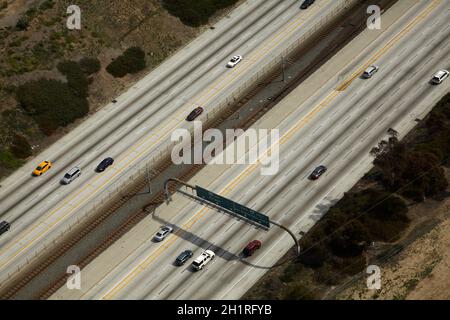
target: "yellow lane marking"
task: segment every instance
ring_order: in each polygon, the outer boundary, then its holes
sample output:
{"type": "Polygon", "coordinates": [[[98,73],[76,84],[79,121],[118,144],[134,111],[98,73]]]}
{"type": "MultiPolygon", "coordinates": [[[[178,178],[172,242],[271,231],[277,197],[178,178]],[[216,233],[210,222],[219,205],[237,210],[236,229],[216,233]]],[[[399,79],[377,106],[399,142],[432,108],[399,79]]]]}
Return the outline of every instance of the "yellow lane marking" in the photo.
{"type": "MultiPolygon", "coordinates": [[[[22,247],[11,257],[7,260],[2,261],[0,264],[0,268],[8,264],[17,256],[22,252],[34,244],[35,240],[40,238],[41,236],[74,211],[75,210],[70,210],[67,214],[63,215],[51,224],[47,225],[47,228],[32,239],[26,246],[22,247]]],[[[231,72],[221,79],[219,83],[229,84],[234,80],[243,72],[249,68],[252,64],[247,64],[246,67],[237,68],[234,73],[231,72]],[[233,77],[231,76],[237,74],[233,77]]],[[[2,248],[2,252],[5,252],[15,244],[19,242],[32,232],[39,227],[40,224],[45,224],[45,221],[34,225],[23,234],[19,240],[13,243],[9,243],[2,248]]],[[[84,186],[65,202],[64,202],[49,214],[48,218],[54,215],[76,197],[86,190],[87,186],[84,186]]],[[[259,47],[264,47],[269,45],[265,44],[264,43],[271,43],[290,26],[295,22],[305,23],[299,17],[286,27],[278,32],[275,38],[271,37],[270,41],[266,41],[259,47]]],[[[133,152],[144,143],[149,141],[155,135],[151,133],[150,137],[147,137],[139,143],[134,145],[136,147],[122,157],[117,162],[131,154],[133,152]]],[[[91,198],[95,194],[128,166],[118,169],[115,174],[98,188],[95,192],[91,194],[91,198]]],[[[143,154],[149,149],[159,142],[159,141],[168,136],[161,136],[157,141],[142,152],[139,153],[139,155],[143,154]]],[[[266,52],[273,47],[268,47],[265,52],[263,49],[260,54],[255,56],[260,57],[266,52]]],[[[74,209],[76,209],[83,205],[89,197],[86,197],[84,202],[80,202],[74,209]]],[[[102,177],[101,176],[97,176],[91,183],[95,182],[102,177]]],[[[211,100],[214,95],[205,101],[211,100]]],[[[289,34],[288,32],[283,38],[287,37],[289,34]]],[[[219,88],[225,88],[224,84],[219,88]]],[[[184,121],[180,120],[177,125],[184,121]]],[[[163,128],[168,127],[167,123],[163,128]]],[[[137,158],[136,156],[133,160],[137,158]]]]}
{"type": "MultiPolygon", "coordinates": [[[[144,270],[152,262],[171,246],[180,237],[171,237],[170,240],[165,245],[161,246],[136,267],[124,278],[104,295],[101,299],[110,299],[119,291],[131,281],[140,273],[139,269],[144,270]]],[[[298,121],[296,125],[291,128],[280,140],[282,144],[286,143],[292,136],[295,133],[307,124],[315,115],[332,101],[339,93],[339,91],[333,91],[316,107],[305,117],[298,121]]],[[[225,191],[221,194],[225,195],[232,191],[238,182],[247,176],[257,168],[258,164],[253,164],[231,181],[222,191],[225,191]]],[[[199,220],[203,217],[208,210],[207,208],[204,208],[199,211],[174,234],[180,234],[180,235],[187,231],[199,220]]],[[[421,14],[415,17],[415,19],[398,34],[405,35],[404,29],[410,30],[413,22],[415,25],[431,12],[440,2],[440,0],[438,0],[427,7],[427,9],[421,14]]],[[[383,55],[387,50],[393,46],[392,39],[388,43],[373,56],[369,61],[376,61],[372,58],[377,57],[376,60],[383,55]]],[[[401,37],[394,36],[397,43],[401,37]]]]}
{"type": "Polygon", "coordinates": [[[438,2],[434,2],[423,12],[414,19],[402,30],[393,38],[376,54],[364,65],[352,74],[350,78],[346,81],[345,81],[338,87],[337,91],[342,91],[346,89],[353,81],[357,77],[368,67],[372,64],[388,50],[403,37],[405,33],[409,32],[416,24],[426,16],[438,5],[440,1],[438,2]]]}

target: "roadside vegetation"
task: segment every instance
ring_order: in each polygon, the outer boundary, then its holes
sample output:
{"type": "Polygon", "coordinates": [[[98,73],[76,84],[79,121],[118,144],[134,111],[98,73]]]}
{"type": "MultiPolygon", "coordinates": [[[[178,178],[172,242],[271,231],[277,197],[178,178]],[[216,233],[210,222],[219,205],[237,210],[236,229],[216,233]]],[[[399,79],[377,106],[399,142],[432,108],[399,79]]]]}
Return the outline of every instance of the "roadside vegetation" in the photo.
{"type": "Polygon", "coordinates": [[[365,271],[370,262],[370,250],[374,243],[393,245],[402,238],[415,219],[407,214],[411,208],[420,203],[431,200],[440,201],[447,196],[448,184],[445,171],[449,164],[450,152],[450,93],[448,93],[437,104],[426,118],[402,141],[397,140],[397,134],[393,129],[388,130],[389,137],[386,141],[382,141],[370,151],[374,158],[374,167],[354,188],[344,195],[300,241],[302,252],[301,256],[266,274],[242,299],[320,299],[331,287],[340,284],[349,277],[365,271]]]}
{"type": "Polygon", "coordinates": [[[127,49],[124,53],[115,59],[108,65],[106,69],[109,73],[115,77],[123,77],[128,74],[133,74],[138,72],[142,70],[146,67],[145,52],[141,48],[137,47],[132,47],[127,49]]]}
{"type": "Polygon", "coordinates": [[[163,6],[173,15],[179,17],[182,22],[190,26],[197,27],[208,23],[209,19],[219,10],[223,9],[236,3],[239,0],[163,0],[163,6]]]}
{"type": "Polygon", "coordinates": [[[0,179],[22,165],[27,159],[40,151],[73,127],[70,125],[106,104],[142,76],[142,72],[157,66],[167,57],[198,34],[200,25],[208,23],[209,19],[222,9],[237,2],[237,0],[164,1],[154,0],[118,0],[102,1],[78,0],[82,15],[82,30],[67,30],[66,23],[68,2],[59,0],[32,1],[25,7],[17,8],[8,5],[8,1],[0,1],[0,18],[12,16],[18,17],[0,29],[0,147],[0,179]]]}

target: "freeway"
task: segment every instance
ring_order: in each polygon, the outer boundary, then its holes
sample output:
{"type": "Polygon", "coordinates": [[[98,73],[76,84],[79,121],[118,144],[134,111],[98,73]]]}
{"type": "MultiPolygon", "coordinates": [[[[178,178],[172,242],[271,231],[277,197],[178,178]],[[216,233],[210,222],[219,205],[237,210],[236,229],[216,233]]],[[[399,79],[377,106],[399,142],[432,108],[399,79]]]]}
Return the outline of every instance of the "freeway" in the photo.
{"type": "Polygon", "coordinates": [[[206,118],[223,101],[256,73],[260,64],[276,55],[279,48],[308,32],[310,27],[334,10],[345,1],[322,0],[306,11],[299,11],[298,1],[290,0],[283,1],[268,0],[264,1],[248,1],[230,14],[228,19],[222,20],[184,48],[117,99],[117,103],[109,104],[1,183],[0,206],[1,219],[11,222],[11,230],[0,238],[0,290],[12,282],[19,273],[63,238],[70,228],[91,213],[93,204],[109,195],[120,192],[120,182],[125,181],[138,164],[158,156],[167,150],[170,134],[175,128],[192,127],[185,120],[186,115],[196,106],[201,105],[207,110],[202,117],[206,118]],[[75,165],[81,166],[83,174],[69,186],[60,186],[59,181],[65,172],[75,165]],[[30,176],[34,167],[43,160],[51,160],[55,165],[43,176],[36,178],[30,176]],[[103,174],[94,173],[95,166],[108,155],[115,159],[115,164],[103,174]],[[226,69],[225,64],[234,53],[244,55],[244,61],[233,69],[226,69]]]}
{"type": "MultiPolygon", "coordinates": [[[[268,215],[271,219],[291,228],[295,233],[308,231],[335,201],[372,167],[372,159],[369,152],[381,139],[386,138],[388,128],[394,128],[402,138],[415,124],[417,119],[422,119],[438,99],[450,90],[450,80],[435,87],[428,82],[437,69],[448,69],[450,65],[450,4],[448,0],[410,1],[411,8],[403,13],[400,18],[390,17],[394,22],[385,26],[374,39],[370,30],[366,30],[262,118],[254,127],[280,129],[280,171],[274,176],[261,176],[258,164],[240,165],[208,166],[191,179],[190,184],[198,184],[268,215]],[[329,171],[317,181],[308,181],[308,174],[319,164],[327,165],[329,171]],[[370,80],[359,77],[365,68],[374,63],[381,68],[370,80]],[[305,88],[316,88],[311,95],[305,96],[305,88]]],[[[162,205],[155,210],[154,214],[143,221],[82,270],[82,290],[68,290],[64,285],[51,299],[238,299],[272,266],[292,247],[292,238],[274,227],[266,233],[223,214],[208,209],[177,194],[171,203],[162,205]],[[173,265],[174,258],[185,249],[193,249],[195,258],[204,248],[216,251],[216,258],[199,272],[193,272],[188,264],[180,268],[173,265]],[[175,226],[175,232],[162,243],[152,243],[152,233],[162,224],[167,222],[175,226]],[[245,244],[254,239],[262,240],[263,246],[252,258],[244,259],[240,253],[245,244]]],[[[395,11],[402,5],[402,1],[389,10],[395,11]]]]}

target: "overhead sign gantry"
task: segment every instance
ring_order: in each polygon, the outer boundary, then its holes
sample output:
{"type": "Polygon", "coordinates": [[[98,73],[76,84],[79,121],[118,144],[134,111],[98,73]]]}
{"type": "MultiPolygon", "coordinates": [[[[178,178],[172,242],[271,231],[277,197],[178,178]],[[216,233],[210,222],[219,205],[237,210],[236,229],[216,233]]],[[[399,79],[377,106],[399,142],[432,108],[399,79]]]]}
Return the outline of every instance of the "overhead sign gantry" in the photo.
{"type": "Polygon", "coordinates": [[[199,186],[192,186],[178,179],[171,178],[166,181],[164,186],[166,198],[166,202],[170,202],[171,196],[169,190],[169,182],[177,182],[192,190],[195,190],[196,196],[180,190],[177,191],[188,197],[227,213],[254,225],[267,231],[270,229],[270,223],[278,226],[288,232],[294,240],[297,247],[297,254],[300,254],[300,248],[299,243],[293,232],[286,227],[276,222],[270,220],[268,216],[258,212],[245,206],[233,201],[213,192],[199,186]]]}

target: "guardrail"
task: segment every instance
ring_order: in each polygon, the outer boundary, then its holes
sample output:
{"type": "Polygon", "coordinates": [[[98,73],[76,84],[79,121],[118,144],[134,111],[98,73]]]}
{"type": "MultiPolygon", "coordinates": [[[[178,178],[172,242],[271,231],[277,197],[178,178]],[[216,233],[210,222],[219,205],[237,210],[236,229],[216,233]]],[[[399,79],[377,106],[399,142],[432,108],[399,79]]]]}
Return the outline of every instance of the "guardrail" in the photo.
{"type": "MultiPolygon", "coordinates": [[[[98,196],[95,202],[85,206],[74,215],[64,222],[65,228],[61,228],[57,235],[48,235],[47,238],[54,238],[49,241],[42,241],[41,247],[36,250],[32,257],[28,257],[23,265],[19,265],[14,271],[7,273],[7,281],[2,282],[1,288],[12,280],[17,273],[26,268],[37,259],[46,253],[49,248],[61,243],[68,233],[78,228],[83,222],[92,217],[98,212],[105,209],[110,204],[121,200],[123,191],[146,183],[150,171],[159,167],[170,158],[171,151],[175,145],[168,137],[140,161],[138,165],[131,166],[110,182],[106,189],[98,196]]],[[[255,88],[260,80],[264,79],[277,70],[282,70],[284,61],[312,36],[318,31],[325,27],[336,18],[357,2],[359,0],[341,0],[335,4],[333,10],[312,25],[301,27],[308,30],[298,37],[290,36],[281,44],[271,49],[271,54],[258,64],[259,68],[247,71],[252,75],[229,95],[214,102],[214,106],[209,106],[206,119],[203,123],[204,130],[226,111],[228,107],[234,104],[242,97],[255,88]]]]}

